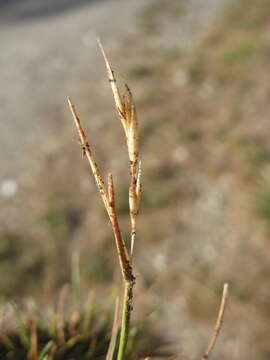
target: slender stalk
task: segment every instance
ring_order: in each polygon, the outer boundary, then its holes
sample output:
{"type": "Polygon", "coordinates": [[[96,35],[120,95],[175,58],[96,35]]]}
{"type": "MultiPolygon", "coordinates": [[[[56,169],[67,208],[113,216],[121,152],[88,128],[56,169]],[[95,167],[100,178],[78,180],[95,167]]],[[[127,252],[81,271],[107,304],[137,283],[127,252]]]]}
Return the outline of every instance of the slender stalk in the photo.
{"type": "Polygon", "coordinates": [[[133,233],[131,235],[131,244],[130,248],[131,260],[132,262],[133,250],[134,250],[135,236],[137,234],[133,233]]]}
{"type": "Polygon", "coordinates": [[[123,302],[121,329],[119,347],[118,351],[117,360],[123,360],[125,355],[128,338],[129,334],[130,322],[131,313],[132,309],[133,293],[134,280],[133,282],[126,282],[125,285],[123,301],[123,302]]]}
{"type": "MultiPolygon", "coordinates": [[[[133,274],[132,266],[131,261],[128,255],[126,247],[122,247],[123,255],[121,255],[121,248],[117,247],[119,258],[123,260],[123,264],[120,260],[120,265],[122,269],[125,287],[124,290],[123,300],[122,315],[121,326],[120,339],[118,351],[117,360],[123,360],[125,355],[126,349],[129,333],[131,313],[133,308],[132,304],[133,302],[133,288],[135,284],[135,278],[133,274]]],[[[111,212],[111,220],[114,233],[116,238],[121,235],[117,218],[114,193],[113,178],[111,174],[109,174],[108,181],[108,185],[109,205],[111,212]]]]}
{"type": "Polygon", "coordinates": [[[228,299],[228,291],[229,287],[227,283],[225,283],[223,288],[223,292],[218,314],[215,326],[214,331],[210,340],[210,342],[207,349],[204,354],[201,360],[208,360],[210,356],[210,355],[214,348],[219,334],[223,323],[225,311],[228,299]]]}

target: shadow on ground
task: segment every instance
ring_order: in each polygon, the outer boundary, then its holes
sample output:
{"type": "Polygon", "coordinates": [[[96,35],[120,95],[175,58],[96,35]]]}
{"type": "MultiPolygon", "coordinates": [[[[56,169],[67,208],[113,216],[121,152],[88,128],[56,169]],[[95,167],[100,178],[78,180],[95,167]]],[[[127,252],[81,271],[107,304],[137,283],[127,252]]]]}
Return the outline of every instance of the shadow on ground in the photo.
{"type": "Polygon", "coordinates": [[[1,22],[8,22],[13,21],[26,20],[41,17],[55,15],[64,11],[74,10],[73,9],[79,6],[87,5],[102,0],[56,0],[58,1],[52,0],[0,0],[0,16],[1,22]]]}

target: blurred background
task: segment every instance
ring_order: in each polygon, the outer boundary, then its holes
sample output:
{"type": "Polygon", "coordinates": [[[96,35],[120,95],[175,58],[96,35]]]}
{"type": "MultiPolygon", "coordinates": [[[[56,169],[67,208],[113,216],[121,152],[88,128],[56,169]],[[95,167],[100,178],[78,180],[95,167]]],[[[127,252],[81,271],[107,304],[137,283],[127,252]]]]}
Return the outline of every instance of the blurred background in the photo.
{"type": "Polygon", "coordinates": [[[1,145],[0,160],[0,293],[2,302],[30,297],[52,301],[60,288],[70,279],[71,253],[81,253],[81,273],[83,288],[96,292],[96,301],[103,296],[110,296],[120,278],[111,230],[87,163],[82,158],[77,136],[66,102],[66,96],[70,96],[76,104],[104,178],[109,170],[114,173],[120,219],[124,234],[128,239],[129,223],[127,195],[128,183],[128,161],[123,133],[115,110],[103,60],[95,39],[100,38],[120,82],[129,84],[133,91],[139,114],[143,168],[143,197],[135,255],[137,282],[136,286],[134,320],[138,322],[147,320],[157,334],[175,350],[181,359],[196,359],[208,343],[218,309],[223,283],[230,283],[230,299],[225,323],[214,355],[220,359],[270,359],[270,289],[269,242],[270,220],[270,121],[270,4],[269,0],[80,0],[0,0],[0,141],[1,145]]]}

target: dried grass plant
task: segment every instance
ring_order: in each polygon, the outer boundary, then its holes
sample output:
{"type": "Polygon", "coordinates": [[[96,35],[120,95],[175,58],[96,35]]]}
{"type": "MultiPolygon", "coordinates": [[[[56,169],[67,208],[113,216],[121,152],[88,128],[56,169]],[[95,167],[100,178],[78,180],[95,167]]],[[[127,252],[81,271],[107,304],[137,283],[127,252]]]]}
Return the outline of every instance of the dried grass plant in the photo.
{"type": "MultiPolygon", "coordinates": [[[[68,97],[68,103],[75,122],[81,143],[83,153],[87,158],[106,210],[112,227],[120,266],[124,283],[124,290],[122,308],[122,316],[119,345],[117,359],[120,360],[124,359],[129,332],[131,314],[133,306],[133,288],[135,284],[135,278],[132,265],[132,258],[135,240],[137,224],[137,217],[140,205],[141,191],[141,162],[139,154],[139,139],[137,113],[130,88],[125,84],[126,91],[125,94],[121,94],[117,85],[116,78],[101,44],[99,41],[99,45],[105,61],[109,80],[112,90],[117,111],[119,115],[124,131],[129,159],[129,166],[130,180],[129,193],[130,231],[130,249],[128,250],[126,243],[122,236],[117,212],[113,177],[112,173],[108,173],[108,181],[106,186],[100,171],[94,158],[93,153],[81,124],[78,114],[72,101],[68,97]]],[[[112,359],[114,351],[113,350],[116,341],[112,339],[108,353],[107,360],[112,359]]],[[[116,319],[113,331],[114,337],[116,337],[118,324],[116,319]]]]}
{"type": "MultiPolygon", "coordinates": [[[[124,85],[126,90],[123,95],[119,89],[117,83],[116,78],[103,48],[102,44],[98,41],[99,46],[105,61],[107,72],[113,95],[117,112],[124,130],[129,158],[129,168],[130,178],[129,193],[130,233],[130,248],[129,250],[122,236],[117,213],[113,177],[112,173],[108,174],[107,187],[96,162],[90,145],[81,124],[80,119],[73,103],[69,97],[68,102],[80,139],[83,153],[87,158],[96,183],[112,226],[118,257],[124,284],[124,293],[122,297],[122,315],[119,345],[117,353],[117,360],[124,360],[129,333],[131,313],[133,308],[133,288],[135,284],[135,278],[132,263],[132,257],[134,248],[137,225],[137,217],[140,206],[142,181],[141,178],[141,163],[139,149],[139,136],[137,115],[132,93],[127,84],[124,85]]],[[[228,284],[225,283],[220,307],[214,331],[209,344],[201,360],[208,360],[215,345],[222,326],[228,295],[228,284]]],[[[111,340],[107,354],[106,360],[113,360],[114,353],[118,331],[119,306],[119,299],[117,299],[111,340]]]]}

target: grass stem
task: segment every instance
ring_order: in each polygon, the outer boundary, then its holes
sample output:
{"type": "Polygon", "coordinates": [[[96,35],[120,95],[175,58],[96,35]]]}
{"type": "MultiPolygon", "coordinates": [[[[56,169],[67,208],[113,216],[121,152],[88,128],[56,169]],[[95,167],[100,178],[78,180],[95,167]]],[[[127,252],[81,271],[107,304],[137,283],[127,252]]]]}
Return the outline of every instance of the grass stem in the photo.
{"type": "Polygon", "coordinates": [[[210,340],[210,342],[207,349],[204,354],[201,360],[208,360],[210,356],[210,355],[214,348],[219,334],[223,323],[225,311],[228,299],[228,291],[229,287],[227,283],[225,284],[224,284],[222,297],[216,322],[213,334],[210,340]]]}
{"type": "Polygon", "coordinates": [[[122,316],[121,328],[120,337],[119,347],[118,351],[117,360],[123,360],[125,355],[128,339],[130,324],[130,320],[132,308],[133,295],[133,291],[134,281],[130,282],[126,282],[125,285],[123,301],[122,316]]]}

